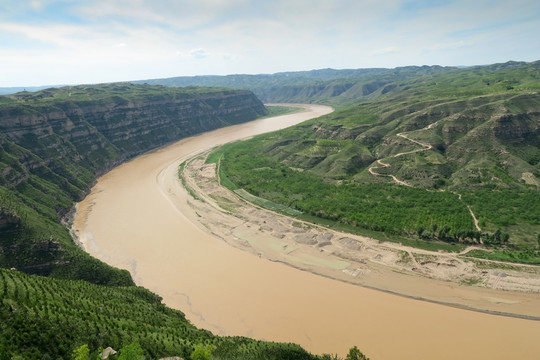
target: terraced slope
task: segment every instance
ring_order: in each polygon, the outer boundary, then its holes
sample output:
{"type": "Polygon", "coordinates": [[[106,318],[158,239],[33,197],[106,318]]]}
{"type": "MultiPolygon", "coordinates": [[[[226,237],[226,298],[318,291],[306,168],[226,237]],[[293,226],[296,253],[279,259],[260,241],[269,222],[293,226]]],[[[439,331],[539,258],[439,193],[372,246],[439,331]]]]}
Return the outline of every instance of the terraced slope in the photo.
{"type": "Polygon", "coordinates": [[[280,132],[266,135],[226,148],[221,165],[224,173],[237,187],[316,217],[344,224],[354,231],[363,231],[382,238],[400,236],[436,241],[479,243],[513,246],[528,253],[519,256],[530,259],[536,258],[540,226],[540,63],[510,63],[464,69],[392,83],[392,90],[376,98],[280,132]]]}

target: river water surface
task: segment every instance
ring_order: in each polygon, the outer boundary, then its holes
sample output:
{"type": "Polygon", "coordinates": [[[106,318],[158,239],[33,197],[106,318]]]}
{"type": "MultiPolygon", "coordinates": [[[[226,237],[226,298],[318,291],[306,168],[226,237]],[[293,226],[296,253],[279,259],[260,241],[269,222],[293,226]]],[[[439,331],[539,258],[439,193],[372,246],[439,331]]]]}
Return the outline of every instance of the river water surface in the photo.
{"type": "Polygon", "coordinates": [[[540,359],[540,322],[485,314],[402,297],[333,280],[260,258],[232,247],[191,223],[163,191],[163,183],[175,186],[171,173],[164,171],[190,155],[223,143],[288,126],[330,112],[331,108],[310,104],[306,111],[277,118],[260,120],[207,133],[180,141],[167,147],[139,157],[114,169],[100,178],[88,197],[80,203],[74,226],[86,250],[94,256],[114,266],[129,269],[136,283],[161,295],[168,306],[182,310],[192,323],[221,335],[242,335],[266,340],[298,343],[314,353],[336,353],[343,357],[349,348],[356,345],[373,360],[394,359],[540,359]],[[165,176],[171,177],[168,182],[163,181],[165,176]]]}

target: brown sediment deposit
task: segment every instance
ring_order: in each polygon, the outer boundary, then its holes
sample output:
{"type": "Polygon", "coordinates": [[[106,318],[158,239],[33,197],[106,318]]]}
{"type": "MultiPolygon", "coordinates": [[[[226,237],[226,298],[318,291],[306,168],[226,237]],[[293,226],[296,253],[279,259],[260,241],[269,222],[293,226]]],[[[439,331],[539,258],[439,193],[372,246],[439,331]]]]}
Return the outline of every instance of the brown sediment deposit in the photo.
{"type": "Polygon", "coordinates": [[[537,268],[532,268],[529,272],[513,269],[479,269],[459,257],[440,257],[417,250],[379,244],[375,241],[333,232],[255,207],[241,200],[229,198],[213,179],[216,170],[196,158],[186,168],[186,184],[199,195],[194,199],[183,187],[176,175],[180,162],[216,145],[294,124],[332,111],[327,106],[307,105],[303,112],[226,128],[190,138],[137,158],[114,169],[100,178],[88,197],[79,204],[74,226],[80,241],[89,253],[115,266],[128,269],[137,283],[161,295],[167,305],[182,310],[193,323],[221,335],[241,335],[272,341],[296,342],[315,353],[337,353],[342,355],[355,344],[372,359],[535,359],[540,353],[540,321],[522,318],[495,315],[464,309],[469,308],[532,318],[540,318],[540,300],[537,268]],[[468,267],[477,277],[461,277],[455,267],[468,267]],[[463,285],[464,281],[478,283],[485,287],[463,285]]]}

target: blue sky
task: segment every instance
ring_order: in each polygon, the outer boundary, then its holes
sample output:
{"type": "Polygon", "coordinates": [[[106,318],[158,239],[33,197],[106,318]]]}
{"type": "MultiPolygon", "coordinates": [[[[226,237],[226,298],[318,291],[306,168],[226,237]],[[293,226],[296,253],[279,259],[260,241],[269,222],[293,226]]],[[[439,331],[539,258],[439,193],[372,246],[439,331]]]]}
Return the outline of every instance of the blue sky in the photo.
{"type": "Polygon", "coordinates": [[[228,74],[246,73],[251,74],[331,68],[341,69],[348,68],[393,67],[411,65],[466,65],[489,64],[511,60],[532,61],[540,59],[540,0],[424,0],[420,1],[388,0],[82,0],[0,0],[0,87],[111,82],[189,75],[228,74]]]}

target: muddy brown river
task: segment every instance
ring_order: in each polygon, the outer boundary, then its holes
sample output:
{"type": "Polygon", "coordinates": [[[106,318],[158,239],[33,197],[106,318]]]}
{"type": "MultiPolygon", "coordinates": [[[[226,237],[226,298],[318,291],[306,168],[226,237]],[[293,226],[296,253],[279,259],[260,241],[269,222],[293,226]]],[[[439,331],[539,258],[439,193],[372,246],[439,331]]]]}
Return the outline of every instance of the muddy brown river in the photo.
{"type": "Polygon", "coordinates": [[[88,197],[79,204],[74,226],[86,251],[107,263],[130,271],[136,283],[161,295],[168,306],[182,310],[192,323],[220,335],[242,335],[266,340],[298,343],[314,353],[336,353],[343,357],[351,346],[357,345],[371,360],[396,359],[540,359],[540,322],[475,312],[394,295],[334,280],[261,258],[235,248],[199,228],[187,218],[162,187],[181,187],[174,177],[174,171],[166,171],[193,154],[220,144],[288,126],[332,111],[326,106],[308,105],[306,111],[276,118],[264,119],[207,133],[183,140],[154,152],[139,157],[114,169],[100,178],[88,197]]]}

